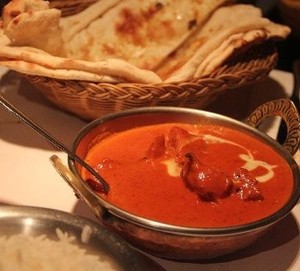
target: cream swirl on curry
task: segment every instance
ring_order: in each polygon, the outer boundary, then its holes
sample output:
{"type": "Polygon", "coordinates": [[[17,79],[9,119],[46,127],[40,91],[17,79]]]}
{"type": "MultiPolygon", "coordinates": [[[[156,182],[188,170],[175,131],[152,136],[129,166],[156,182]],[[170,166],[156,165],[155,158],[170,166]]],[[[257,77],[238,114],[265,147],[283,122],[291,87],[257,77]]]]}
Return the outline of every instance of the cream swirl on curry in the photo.
{"type": "MultiPolygon", "coordinates": [[[[223,139],[224,138],[214,136],[212,135],[203,135],[204,140],[209,144],[218,143],[222,142],[222,143],[235,145],[240,147],[240,148],[246,152],[247,153],[242,153],[238,156],[246,163],[242,167],[250,171],[258,167],[262,167],[266,169],[267,171],[266,173],[260,176],[256,176],[256,179],[260,182],[265,182],[270,180],[274,176],[274,172],[273,168],[277,167],[277,165],[272,165],[267,162],[259,160],[256,160],[251,153],[247,148],[239,144],[237,144],[232,141],[223,139]]],[[[179,176],[180,176],[180,172],[181,170],[172,159],[169,159],[162,162],[167,166],[168,175],[169,174],[174,177],[179,176]]]]}

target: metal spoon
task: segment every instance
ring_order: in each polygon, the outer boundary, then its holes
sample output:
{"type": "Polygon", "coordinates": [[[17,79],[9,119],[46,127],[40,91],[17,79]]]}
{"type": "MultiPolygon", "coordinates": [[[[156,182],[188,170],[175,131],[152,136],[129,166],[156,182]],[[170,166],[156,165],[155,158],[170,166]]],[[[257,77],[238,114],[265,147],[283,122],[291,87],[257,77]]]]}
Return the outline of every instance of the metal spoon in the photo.
{"type": "Polygon", "coordinates": [[[10,103],[0,94],[0,104],[2,104],[8,111],[12,113],[29,126],[34,130],[44,137],[44,138],[54,146],[60,150],[66,153],[73,159],[86,169],[99,181],[103,188],[103,193],[107,194],[109,190],[109,186],[107,182],[91,167],[75,154],[69,150],[68,149],[68,148],[55,138],[49,133],[42,128],[23,113],[20,111],[10,103]]]}

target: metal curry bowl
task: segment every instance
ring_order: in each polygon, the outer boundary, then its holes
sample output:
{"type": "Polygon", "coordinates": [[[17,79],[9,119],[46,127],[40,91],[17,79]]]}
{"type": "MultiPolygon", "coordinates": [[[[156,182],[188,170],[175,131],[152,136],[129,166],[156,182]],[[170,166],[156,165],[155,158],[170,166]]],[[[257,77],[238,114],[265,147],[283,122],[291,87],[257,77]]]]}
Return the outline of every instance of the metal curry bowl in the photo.
{"type": "Polygon", "coordinates": [[[73,159],[69,158],[69,168],[63,165],[58,157],[51,157],[52,162],[58,171],[80,198],[84,200],[102,224],[119,234],[132,245],[154,255],[165,258],[186,261],[207,259],[225,255],[246,247],[254,242],[269,229],[275,223],[287,215],[297,203],[300,193],[300,183],[299,168],[292,156],[299,149],[300,133],[299,115],[293,103],[285,99],[279,99],[262,105],[249,116],[246,124],[221,115],[199,110],[182,108],[164,107],[141,108],[112,114],[92,122],[79,133],[74,142],[74,151],[79,157],[84,158],[95,137],[101,135],[105,136],[108,132],[118,132],[135,127],[161,123],[178,122],[196,124],[204,123],[224,125],[248,134],[258,139],[271,147],[284,158],[292,170],[294,186],[290,199],[278,212],[258,221],[239,226],[216,228],[195,228],[176,226],[142,218],[127,212],[109,203],[92,190],[81,177],[78,170],[79,166],[73,159]],[[285,144],[280,144],[256,128],[261,121],[270,116],[279,115],[286,121],[288,134],[285,144]]]}

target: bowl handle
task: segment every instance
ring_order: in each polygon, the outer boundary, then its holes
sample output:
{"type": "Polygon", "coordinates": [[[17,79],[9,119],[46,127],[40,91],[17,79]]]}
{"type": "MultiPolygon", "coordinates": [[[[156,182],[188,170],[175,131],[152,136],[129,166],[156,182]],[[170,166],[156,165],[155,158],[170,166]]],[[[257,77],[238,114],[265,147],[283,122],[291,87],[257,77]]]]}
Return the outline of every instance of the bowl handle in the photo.
{"type": "Polygon", "coordinates": [[[283,146],[292,156],[296,153],[299,148],[300,144],[300,119],[298,111],[296,107],[292,101],[288,99],[278,99],[276,100],[269,101],[261,105],[252,112],[247,118],[246,123],[251,126],[257,128],[262,121],[268,117],[273,116],[280,116],[284,121],[286,125],[287,129],[287,135],[285,140],[283,146]]]}
{"type": "Polygon", "coordinates": [[[64,165],[59,157],[55,155],[54,155],[50,157],[50,162],[51,160],[52,164],[57,171],[70,186],[73,190],[77,198],[79,198],[83,200],[94,214],[97,218],[101,218],[104,214],[105,210],[101,205],[95,196],[91,193],[88,190],[74,174],[70,171],[68,167],[64,165]]]}

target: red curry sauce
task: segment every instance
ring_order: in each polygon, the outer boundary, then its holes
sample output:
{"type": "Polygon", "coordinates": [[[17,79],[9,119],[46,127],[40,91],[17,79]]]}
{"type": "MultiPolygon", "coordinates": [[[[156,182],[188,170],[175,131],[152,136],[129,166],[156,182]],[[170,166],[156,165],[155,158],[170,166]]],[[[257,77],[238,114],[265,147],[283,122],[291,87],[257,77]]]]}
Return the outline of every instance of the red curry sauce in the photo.
{"type": "MultiPolygon", "coordinates": [[[[98,171],[111,186],[108,195],[101,195],[109,202],[116,206],[136,215],[162,222],[177,225],[195,227],[220,227],[244,224],[260,219],[273,213],[282,207],[289,198],[292,191],[292,172],[285,160],[270,147],[248,135],[225,127],[181,124],[163,124],[137,128],[111,135],[92,147],[87,154],[86,161],[98,171]]],[[[84,179],[93,178],[84,171],[82,173],[84,179]]]]}

